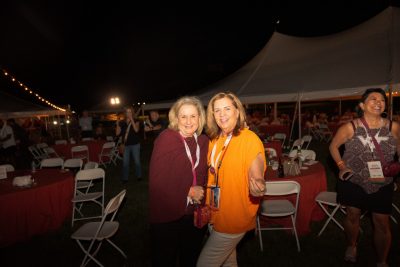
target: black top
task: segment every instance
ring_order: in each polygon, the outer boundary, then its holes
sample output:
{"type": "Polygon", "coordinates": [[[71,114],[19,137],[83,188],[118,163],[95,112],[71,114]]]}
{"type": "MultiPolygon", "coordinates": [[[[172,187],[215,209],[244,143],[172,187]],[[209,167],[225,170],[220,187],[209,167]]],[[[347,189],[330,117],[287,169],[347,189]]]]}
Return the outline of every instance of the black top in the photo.
{"type": "MultiPolygon", "coordinates": [[[[125,145],[135,145],[139,143],[140,143],[140,141],[138,133],[136,132],[135,131],[131,125],[131,127],[129,131],[127,139],[125,143],[125,145]]],[[[128,125],[125,120],[120,122],[121,131],[120,136],[122,137],[122,141],[124,142],[125,134],[128,125]]]]}
{"type": "Polygon", "coordinates": [[[159,118],[155,121],[150,120],[151,125],[152,123],[153,128],[157,126],[161,126],[161,128],[157,130],[153,130],[149,132],[150,136],[156,138],[161,132],[167,128],[168,124],[168,122],[163,119],[159,118]]]}

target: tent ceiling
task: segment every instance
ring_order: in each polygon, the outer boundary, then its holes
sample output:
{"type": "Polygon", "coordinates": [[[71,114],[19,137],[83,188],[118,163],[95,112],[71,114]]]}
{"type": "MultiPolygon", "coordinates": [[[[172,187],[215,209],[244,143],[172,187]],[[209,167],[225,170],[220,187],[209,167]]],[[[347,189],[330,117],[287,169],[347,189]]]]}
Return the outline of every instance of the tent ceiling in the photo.
{"type": "MultiPolygon", "coordinates": [[[[253,59],[240,69],[226,78],[208,87],[199,96],[205,105],[215,93],[228,90],[236,93],[245,104],[296,101],[300,95],[302,100],[311,100],[360,95],[367,87],[377,87],[386,88],[390,84],[395,90],[399,90],[400,76],[400,9],[395,7],[389,7],[369,20],[353,28],[336,34],[320,37],[295,37],[275,32],[264,47],[253,59]]],[[[167,101],[146,105],[146,109],[168,108],[175,101],[167,101]]]]}

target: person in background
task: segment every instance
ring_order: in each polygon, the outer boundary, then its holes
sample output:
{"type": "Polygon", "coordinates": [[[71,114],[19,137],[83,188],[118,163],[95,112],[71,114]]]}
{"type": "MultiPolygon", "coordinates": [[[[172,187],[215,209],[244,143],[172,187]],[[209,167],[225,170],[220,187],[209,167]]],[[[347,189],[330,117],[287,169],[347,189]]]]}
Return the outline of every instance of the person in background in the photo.
{"type": "Polygon", "coordinates": [[[105,140],[106,138],[106,137],[103,130],[103,124],[99,123],[96,127],[95,129],[94,138],[97,140],[105,140]]]}
{"type": "Polygon", "coordinates": [[[87,109],[82,112],[82,116],[79,119],[79,124],[81,131],[81,136],[82,138],[91,137],[93,136],[93,129],[92,118],[93,117],[89,116],[87,109]]]}
{"type": "Polygon", "coordinates": [[[197,263],[197,267],[224,266],[237,266],[236,247],[247,231],[255,229],[256,223],[256,216],[260,201],[266,190],[264,176],[266,165],[264,147],[259,137],[245,126],[246,115],[242,104],[235,94],[228,92],[214,95],[207,106],[207,133],[211,140],[209,145],[208,162],[209,167],[208,178],[208,189],[206,202],[213,206],[211,223],[213,229],[200,255],[197,263]]]}
{"type": "Polygon", "coordinates": [[[133,108],[127,107],[125,110],[125,120],[121,121],[117,121],[116,132],[116,136],[121,137],[125,147],[123,154],[123,165],[122,182],[124,183],[128,182],[129,173],[130,169],[130,163],[132,157],[134,161],[135,173],[137,180],[141,180],[142,175],[141,171],[140,152],[140,138],[138,133],[140,128],[139,121],[135,117],[133,113],[133,108]]]}
{"type": "Polygon", "coordinates": [[[16,164],[15,168],[22,169],[26,169],[30,167],[29,163],[31,162],[30,157],[30,153],[28,149],[30,142],[28,132],[15,121],[15,119],[11,118],[7,120],[7,124],[11,127],[13,131],[16,144],[16,164]]]}
{"type": "Polygon", "coordinates": [[[5,120],[0,119],[0,139],[1,145],[3,149],[4,157],[5,162],[12,164],[15,168],[16,166],[16,143],[13,130],[6,122],[5,120]]]}
{"type": "Polygon", "coordinates": [[[164,120],[160,118],[159,112],[155,110],[151,110],[149,115],[150,119],[146,120],[144,129],[147,134],[151,134],[149,135],[153,138],[156,138],[167,126],[168,123],[164,120]]]}
{"type": "Polygon", "coordinates": [[[204,193],[204,187],[207,182],[207,160],[208,138],[202,132],[205,122],[205,112],[199,99],[194,97],[182,97],[176,101],[169,111],[169,126],[155,140],[150,163],[149,185],[150,207],[150,220],[151,252],[152,266],[175,266],[178,261],[180,266],[195,266],[204,238],[207,226],[200,229],[195,227],[193,213],[195,205],[203,201],[204,193]]]}
{"type": "Polygon", "coordinates": [[[345,261],[355,263],[357,259],[357,241],[359,233],[361,211],[371,211],[374,228],[374,242],[378,260],[377,266],[388,266],[386,262],[391,243],[391,234],[389,217],[392,211],[393,177],[377,177],[382,170],[381,154],[387,163],[392,161],[395,154],[400,152],[399,140],[400,136],[400,128],[398,122],[392,122],[382,117],[386,104],[386,95],[383,89],[377,88],[366,89],[362,96],[359,106],[363,114],[360,118],[347,122],[339,128],[330,145],[330,152],[340,171],[337,186],[337,201],[346,207],[347,214],[344,222],[344,226],[347,239],[347,247],[345,253],[345,261]],[[339,148],[343,143],[346,147],[342,158],[339,148]]]}

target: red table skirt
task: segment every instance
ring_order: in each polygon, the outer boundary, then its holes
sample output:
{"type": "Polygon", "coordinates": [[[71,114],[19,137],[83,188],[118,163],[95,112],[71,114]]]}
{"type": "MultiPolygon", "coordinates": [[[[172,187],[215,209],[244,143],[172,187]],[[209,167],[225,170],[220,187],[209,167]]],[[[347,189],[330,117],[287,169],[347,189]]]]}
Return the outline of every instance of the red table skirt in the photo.
{"type": "Polygon", "coordinates": [[[288,125],[260,125],[259,127],[259,131],[265,135],[272,136],[276,133],[284,133],[286,134],[286,138],[288,139],[290,135],[290,126],[288,125]]]}
{"type": "Polygon", "coordinates": [[[58,169],[42,169],[32,174],[37,184],[30,188],[20,188],[12,186],[12,177],[17,176],[26,175],[31,173],[27,171],[23,172],[19,171],[8,173],[9,178],[0,180],[0,247],[8,246],[17,242],[28,240],[33,236],[45,233],[59,228],[67,218],[71,218],[72,207],[71,200],[73,195],[74,179],[72,172],[63,172],[58,169]]]}
{"type": "Polygon", "coordinates": [[[57,144],[52,146],[59,156],[65,158],[63,159],[68,159],[72,157],[71,153],[71,149],[73,146],[82,145],[87,145],[89,150],[89,157],[90,161],[99,162],[99,155],[101,152],[103,144],[107,141],[101,140],[93,140],[91,141],[86,141],[75,144],[69,144],[71,143],[65,144],[57,144]]]}
{"type": "MultiPolygon", "coordinates": [[[[322,191],[327,190],[327,182],[325,170],[323,165],[319,163],[316,164],[311,166],[310,165],[308,170],[301,170],[301,174],[298,176],[291,176],[283,178],[276,178],[277,176],[276,172],[269,168],[266,173],[265,177],[267,181],[272,181],[291,180],[296,181],[300,184],[301,188],[299,199],[299,203],[296,224],[297,231],[299,235],[306,235],[311,231],[310,224],[313,221],[319,221],[325,218],[325,214],[315,201],[315,197],[322,191]]],[[[286,226],[291,226],[290,218],[275,218],[267,219],[263,218],[260,223],[265,223],[269,226],[273,224],[278,224],[286,226]]],[[[294,202],[294,198],[287,198],[294,202]]],[[[266,198],[273,198],[271,197],[263,197],[266,198]]]]}

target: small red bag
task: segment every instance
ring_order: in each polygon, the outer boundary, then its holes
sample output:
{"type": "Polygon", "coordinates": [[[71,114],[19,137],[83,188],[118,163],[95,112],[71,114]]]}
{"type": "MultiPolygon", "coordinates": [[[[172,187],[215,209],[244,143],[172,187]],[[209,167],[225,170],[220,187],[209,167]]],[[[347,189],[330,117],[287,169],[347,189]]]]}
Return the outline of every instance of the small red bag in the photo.
{"type": "Polygon", "coordinates": [[[202,228],[210,222],[211,216],[211,209],[209,205],[198,205],[195,207],[194,214],[194,226],[198,228],[202,228]]]}

